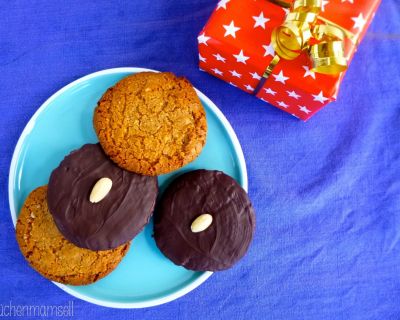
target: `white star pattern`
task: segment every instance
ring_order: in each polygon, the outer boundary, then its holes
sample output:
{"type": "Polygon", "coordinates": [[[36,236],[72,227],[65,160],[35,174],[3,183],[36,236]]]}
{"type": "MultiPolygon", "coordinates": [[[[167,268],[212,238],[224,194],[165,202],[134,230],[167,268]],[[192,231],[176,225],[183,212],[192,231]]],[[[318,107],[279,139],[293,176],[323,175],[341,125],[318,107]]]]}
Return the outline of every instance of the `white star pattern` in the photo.
{"type": "Polygon", "coordinates": [[[211,69],[215,74],[220,75],[222,76],[223,74],[223,72],[216,68],[212,69],[211,69]]]}
{"type": "Polygon", "coordinates": [[[354,4],[353,0],[341,0],[342,3],[347,2],[352,3],[350,4],[354,4]]]}
{"type": "Polygon", "coordinates": [[[303,106],[300,106],[299,104],[299,110],[307,114],[311,113],[311,109],[310,111],[307,107],[303,106]]]}
{"type": "Polygon", "coordinates": [[[229,25],[223,25],[224,29],[226,30],[224,36],[225,37],[229,36],[229,35],[233,37],[234,38],[236,38],[236,32],[240,30],[240,28],[239,27],[235,27],[233,19],[229,25]]]}
{"type": "Polygon", "coordinates": [[[312,95],[314,99],[314,101],[317,101],[323,104],[325,103],[325,101],[329,100],[329,99],[323,96],[323,92],[321,90],[320,93],[317,95],[312,95]]]}
{"type": "Polygon", "coordinates": [[[218,11],[220,8],[224,8],[226,11],[226,7],[227,3],[231,0],[221,0],[218,2],[217,9],[218,11]]]}
{"type": "Polygon", "coordinates": [[[269,88],[264,88],[264,91],[268,94],[273,95],[271,96],[275,96],[276,93],[277,92],[269,88]]]}
{"type": "Polygon", "coordinates": [[[230,71],[229,71],[232,75],[234,77],[241,78],[241,74],[238,73],[234,70],[230,71]]]}
{"type": "Polygon", "coordinates": [[[207,41],[211,38],[207,36],[206,37],[205,33],[202,33],[202,34],[198,36],[198,40],[199,44],[204,44],[208,46],[207,41]]]}
{"type": "MultiPolygon", "coordinates": [[[[239,88],[250,94],[256,93],[262,95],[261,100],[274,104],[278,108],[302,119],[306,119],[313,115],[316,111],[334,99],[334,94],[327,89],[319,86],[319,81],[324,78],[313,70],[313,66],[303,60],[298,62],[299,71],[292,72],[284,63],[277,67],[271,75],[271,82],[264,84],[263,69],[254,67],[263,63],[268,64],[276,55],[271,39],[260,39],[256,41],[244,42],[246,36],[271,29],[272,17],[262,5],[253,7],[252,11],[247,10],[247,16],[239,18],[239,14],[234,7],[234,0],[216,0],[215,5],[215,10],[220,10],[216,14],[221,15],[222,20],[214,26],[206,27],[198,34],[199,52],[199,66],[218,78],[223,79],[231,85],[239,88]],[[222,44],[228,41],[230,48],[222,50],[217,48],[223,48],[222,44]],[[310,91],[306,92],[301,89],[308,85],[310,91]],[[221,39],[221,43],[214,39],[221,39]],[[249,48],[253,45],[253,51],[249,48]]],[[[336,2],[346,8],[354,10],[346,17],[349,30],[355,33],[365,28],[368,23],[367,18],[373,15],[356,8],[361,0],[341,0],[336,2]]],[[[335,1],[327,0],[319,0],[322,10],[329,11],[334,5],[335,1]]],[[[287,9],[283,8],[279,14],[288,13],[287,9]]]]}
{"type": "Polygon", "coordinates": [[[275,54],[274,48],[273,47],[271,42],[269,45],[262,45],[262,46],[265,50],[264,57],[268,56],[269,55],[274,56],[275,54]]]}
{"type": "Polygon", "coordinates": [[[265,29],[265,25],[270,19],[264,17],[264,15],[262,11],[259,16],[255,16],[251,17],[255,20],[254,28],[260,27],[264,29],[265,29]]]}
{"type": "Polygon", "coordinates": [[[303,66],[303,68],[305,71],[305,72],[303,77],[305,78],[309,76],[313,78],[314,80],[315,78],[315,72],[310,71],[310,70],[308,66],[303,66]]]}
{"type": "Polygon", "coordinates": [[[241,63],[246,64],[246,61],[250,58],[246,56],[245,56],[243,52],[243,50],[242,50],[238,53],[240,54],[234,55],[236,54],[232,55],[236,58],[236,61],[241,63]]]}
{"type": "Polygon", "coordinates": [[[322,0],[321,6],[321,10],[324,11],[325,11],[325,6],[329,4],[329,1],[325,0],[322,0]]]}
{"type": "Polygon", "coordinates": [[[364,18],[362,13],[360,13],[358,17],[356,17],[350,18],[354,21],[354,25],[353,28],[356,29],[362,30],[364,27],[367,21],[364,18]]]}
{"type": "Polygon", "coordinates": [[[297,100],[301,97],[301,96],[294,91],[286,91],[289,97],[291,97],[297,100]]]}
{"type": "Polygon", "coordinates": [[[252,78],[257,80],[261,80],[261,76],[259,76],[256,72],[252,73],[250,71],[250,76],[251,74],[252,78]]]}
{"type": "Polygon", "coordinates": [[[226,58],[223,57],[219,54],[213,54],[213,55],[216,59],[218,61],[223,61],[221,62],[225,63],[226,58]]]}
{"type": "Polygon", "coordinates": [[[285,102],[281,101],[277,101],[277,103],[280,107],[287,108],[288,106],[285,102]]]}
{"type": "Polygon", "coordinates": [[[282,7],[283,11],[285,12],[285,16],[287,16],[290,10],[288,9],[290,8],[286,8],[282,7]]]}
{"type": "Polygon", "coordinates": [[[282,82],[280,83],[285,84],[286,80],[290,79],[289,78],[289,77],[284,76],[282,69],[278,75],[273,74],[273,78],[274,77],[276,82],[282,82]]]}

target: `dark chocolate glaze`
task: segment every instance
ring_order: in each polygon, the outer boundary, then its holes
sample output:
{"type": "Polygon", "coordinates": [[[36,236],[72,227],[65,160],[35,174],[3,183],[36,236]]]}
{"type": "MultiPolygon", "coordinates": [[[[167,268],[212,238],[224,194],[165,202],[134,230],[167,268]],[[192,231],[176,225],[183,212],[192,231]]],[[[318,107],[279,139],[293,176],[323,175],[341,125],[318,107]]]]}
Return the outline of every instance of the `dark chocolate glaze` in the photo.
{"type": "Polygon", "coordinates": [[[105,154],[99,144],[87,144],[69,154],[51,174],[48,186],[48,206],[58,228],[63,235],[70,241],[80,247],[95,250],[106,250],[115,248],[129,241],[139,233],[149,221],[153,211],[158,191],[157,177],[144,176],[123,170],[113,163],[105,154]],[[98,203],[89,202],[89,196],[94,185],[102,177],[109,177],[113,183],[110,191],[106,197],[98,203]]]}
{"type": "Polygon", "coordinates": [[[176,264],[192,270],[203,271],[215,271],[229,268],[245,255],[253,236],[255,225],[255,217],[253,208],[247,194],[243,189],[234,179],[220,171],[197,170],[186,173],[179,177],[167,188],[155,213],[154,236],[158,247],[166,256],[176,264]],[[212,225],[200,233],[192,233],[191,228],[192,223],[200,214],[210,213],[213,217],[212,225]]]}

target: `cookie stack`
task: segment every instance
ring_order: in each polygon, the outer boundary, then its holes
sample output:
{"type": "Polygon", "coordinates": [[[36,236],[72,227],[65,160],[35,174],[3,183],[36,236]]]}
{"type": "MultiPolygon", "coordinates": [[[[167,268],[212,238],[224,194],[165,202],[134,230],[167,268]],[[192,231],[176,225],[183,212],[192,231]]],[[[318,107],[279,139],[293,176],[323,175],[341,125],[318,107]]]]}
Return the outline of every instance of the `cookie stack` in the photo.
{"type": "Polygon", "coordinates": [[[66,284],[81,285],[92,283],[105,276],[115,269],[128,250],[132,239],[144,228],[155,211],[154,236],[158,247],[172,261],[189,269],[214,271],[229,268],[245,254],[252,238],[255,222],[253,209],[245,191],[230,177],[219,171],[196,170],[182,175],[170,185],[155,210],[158,188],[157,176],[176,170],[194,160],[200,153],[206,141],[207,127],[205,111],[192,85],[184,78],[179,78],[171,73],[144,72],[126,77],[105,92],[94,111],[93,124],[99,140],[99,144],[87,144],[69,154],[51,174],[48,185],[37,188],[29,194],[22,208],[17,222],[16,233],[21,251],[32,267],[48,279],[66,284]]]}

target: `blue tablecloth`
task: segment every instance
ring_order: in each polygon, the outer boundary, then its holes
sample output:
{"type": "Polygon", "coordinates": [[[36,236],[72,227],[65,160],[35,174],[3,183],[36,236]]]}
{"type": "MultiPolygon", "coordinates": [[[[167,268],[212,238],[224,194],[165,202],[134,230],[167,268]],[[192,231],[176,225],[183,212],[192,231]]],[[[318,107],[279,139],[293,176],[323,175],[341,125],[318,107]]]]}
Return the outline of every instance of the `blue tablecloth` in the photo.
{"type": "Polygon", "coordinates": [[[196,37],[216,4],[216,0],[181,1],[177,0],[143,1],[19,1],[1,2],[0,37],[0,82],[1,86],[0,119],[0,271],[0,304],[58,305],[73,300],[75,317],[90,319],[353,319],[400,319],[400,66],[400,0],[384,0],[344,80],[337,102],[331,104],[308,122],[304,123],[211,76],[198,70],[197,45],[196,37]],[[17,247],[7,200],[8,171],[13,149],[24,126],[35,111],[52,93],[73,80],[98,70],[122,66],[137,66],[169,71],[186,76],[218,105],[232,124],[242,145],[249,170],[249,193],[257,213],[257,227],[254,240],[246,257],[232,269],[216,274],[193,292],[171,303],[143,310],[116,310],[100,307],[72,298],[29,268],[17,247]]]}

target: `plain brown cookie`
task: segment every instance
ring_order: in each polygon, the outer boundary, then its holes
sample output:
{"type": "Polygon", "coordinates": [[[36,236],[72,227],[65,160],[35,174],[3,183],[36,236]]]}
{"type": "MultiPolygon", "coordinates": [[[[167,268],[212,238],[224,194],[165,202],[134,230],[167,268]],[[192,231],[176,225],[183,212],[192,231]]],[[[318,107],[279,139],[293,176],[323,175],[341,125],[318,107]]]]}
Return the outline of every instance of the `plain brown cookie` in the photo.
{"type": "Polygon", "coordinates": [[[95,131],[106,154],[118,165],[127,170],[146,175],[158,175],[170,172],[179,168],[194,160],[200,153],[206,141],[207,126],[205,111],[194,89],[188,80],[182,77],[177,77],[171,73],[162,73],[144,72],[128,76],[106,91],[96,107],[93,120],[95,131]]]}
{"type": "Polygon", "coordinates": [[[36,189],[29,194],[20,212],[16,227],[16,237],[21,251],[24,256],[32,267],[42,275],[50,280],[66,284],[77,285],[83,285],[92,283],[102,278],[114,270],[125,255],[129,249],[130,243],[127,243],[112,250],[100,251],[92,251],[87,249],[79,248],[64,238],[58,230],[48,209],[47,200],[47,186],[43,186],[36,189]]]}

